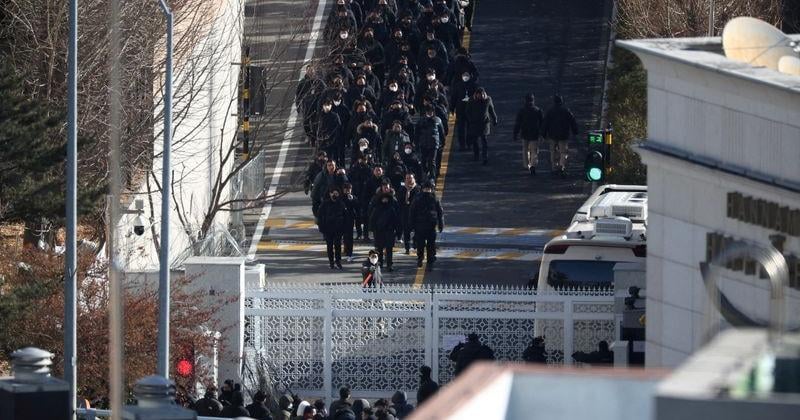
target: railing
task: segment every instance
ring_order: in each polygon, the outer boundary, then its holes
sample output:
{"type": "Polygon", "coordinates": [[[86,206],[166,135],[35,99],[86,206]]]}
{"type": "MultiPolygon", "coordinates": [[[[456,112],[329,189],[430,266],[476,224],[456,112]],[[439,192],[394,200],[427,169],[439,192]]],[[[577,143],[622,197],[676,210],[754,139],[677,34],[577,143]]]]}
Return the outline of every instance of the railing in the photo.
{"type": "MultiPolygon", "coordinates": [[[[81,408],[76,409],[78,419],[89,420],[95,420],[99,418],[110,418],[112,414],[111,410],[87,409],[81,408]]],[[[196,420],[216,420],[219,418],[215,417],[198,416],[196,420]]]]}

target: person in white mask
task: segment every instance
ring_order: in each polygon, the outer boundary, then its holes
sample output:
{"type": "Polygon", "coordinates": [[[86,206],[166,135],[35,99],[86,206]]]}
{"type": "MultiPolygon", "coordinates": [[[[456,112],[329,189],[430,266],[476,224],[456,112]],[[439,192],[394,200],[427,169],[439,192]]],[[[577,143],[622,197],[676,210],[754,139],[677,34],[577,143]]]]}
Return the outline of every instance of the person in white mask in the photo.
{"type": "Polygon", "coordinates": [[[370,250],[367,259],[362,264],[362,287],[369,287],[371,288],[383,286],[381,270],[379,263],[379,258],[377,252],[374,250],[370,250]]]}

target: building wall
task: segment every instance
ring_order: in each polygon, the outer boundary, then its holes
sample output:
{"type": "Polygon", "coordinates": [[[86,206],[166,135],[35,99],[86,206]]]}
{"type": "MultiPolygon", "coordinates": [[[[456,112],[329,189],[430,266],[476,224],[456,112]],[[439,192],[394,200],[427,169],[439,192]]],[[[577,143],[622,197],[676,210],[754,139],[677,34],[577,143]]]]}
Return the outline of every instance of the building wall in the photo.
{"type": "MultiPolygon", "coordinates": [[[[208,19],[207,37],[197,40],[190,55],[176,55],[173,94],[173,147],[172,152],[173,194],[176,198],[171,203],[170,234],[170,251],[173,264],[190,253],[190,235],[197,235],[212,198],[212,190],[215,178],[221,171],[223,177],[232,170],[234,158],[220,165],[220,150],[225,153],[236,139],[237,119],[234,115],[237,108],[239,66],[230,64],[241,61],[242,17],[243,8],[240,0],[218,0],[204,4],[217,15],[208,19]],[[180,216],[184,219],[189,232],[180,221],[180,216]]],[[[158,255],[149,227],[141,238],[132,234],[132,216],[124,216],[120,223],[122,260],[128,270],[151,270],[158,268],[158,255]]],[[[146,199],[144,217],[155,225],[156,236],[160,235],[161,193],[151,176],[150,189],[154,192],[150,195],[146,184],[142,186],[137,197],[146,199]]],[[[153,112],[160,117],[154,131],[156,135],[154,150],[156,157],[152,169],[159,186],[161,182],[162,120],[163,108],[158,106],[153,112]]],[[[227,227],[229,212],[218,212],[213,223],[227,227]]],[[[163,81],[157,81],[156,101],[161,105],[163,81]]],[[[175,27],[175,43],[180,44],[182,27],[175,27]]],[[[224,200],[229,196],[229,187],[220,195],[224,200]]]]}
{"type": "MultiPolygon", "coordinates": [[[[648,70],[648,143],[659,143],[689,154],[696,160],[709,159],[741,167],[741,175],[728,174],[690,161],[643,150],[641,154],[648,167],[649,212],[648,220],[647,299],[647,327],[646,366],[674,367],[702,345],[710,323],[705,314],[717,313],[709,309],[707,294],[700,273],[700,263],[707,260],[707,233],[714,232],[736,239],[749,240],[766,246],[770,244],[770,236],[779,232],[727,217],[727,197],[732,191],[800,210],[800,195],[789,190],[753,180],[748,174],[756,173],[777,179],[798,182],[800,178],[800,95],[784,89],[737,78],[719,71],[637,52],[648,70]]],[[[767,280],[738,271],[721,269],[720,289],[741,310],[754,319],[769,320],[769,287],[767,280]]],[[[800,310],[800,292],[788,289],[786,315],[796,326],[800,310]]],[[[784,254],[800,255],[800,238],[786,235],[784,254]]]]}

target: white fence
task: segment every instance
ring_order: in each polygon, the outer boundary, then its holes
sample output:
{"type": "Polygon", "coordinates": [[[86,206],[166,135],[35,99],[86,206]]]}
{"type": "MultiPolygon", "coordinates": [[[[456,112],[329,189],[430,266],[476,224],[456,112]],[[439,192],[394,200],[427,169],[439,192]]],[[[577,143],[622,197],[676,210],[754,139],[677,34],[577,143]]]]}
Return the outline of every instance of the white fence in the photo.
{"type": "Polygon", "coordinates": [[[354,395],[367,398],[386,397],[396,390],[403,390],[413,396],[418,384],[418,368],[423,365],[431,365],[434,377],[442,385],[453,378],[453,362],[448,359],[451,348],[464,336],[474,331],[493,350],[498,360],[522,360],[522,353],[536,335],[545,335],[549,363],[563,363],[575,351],[594,351],[601,340],[612,341],[615,335],[613,295],[611,291],[575,290],[538,294],[530,289],[514,288],[391,285],[380,289],[364,289],[355,284],[337,285],[286,284],[269,286],[265,291],[247,291],[245,314],[245,385],[251,389],[267,381],[302,395],[333,397],[340,386],[349,386],[354,395]]]}

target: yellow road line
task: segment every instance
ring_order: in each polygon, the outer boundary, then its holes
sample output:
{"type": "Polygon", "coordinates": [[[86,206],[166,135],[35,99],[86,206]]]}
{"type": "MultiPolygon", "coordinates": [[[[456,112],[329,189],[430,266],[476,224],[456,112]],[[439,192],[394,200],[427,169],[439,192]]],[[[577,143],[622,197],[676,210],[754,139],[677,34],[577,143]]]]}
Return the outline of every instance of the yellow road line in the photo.
{"type": "Polygon", "coordinates": [[[508,252],[500,254],[493,258],[503,260],[514,260],[523,256],[524,254],[520,252],[516,252],[512,251],[513,252],[508,252]]]}
{"type": "Polygon", "coordinates": [[[483,253],[483,251],[477,250],[465,250],[467,251],[462,251],[455,254],[454,256],[455,258],[464,259],[474,258],[478,256],[483,253]]]}
{"type": "Polygon", "coordinates": [[[466,228],[462,229],[458,232],[460,233],[473,234],[479,234],[485,231],[486,229],[478,227],[468,227],[466,228]]]}
{"type": "MultiPolygon", "coordinates": [[[[444,191],[446,176],[448,168],[454,140],[455,122],[455,115],[451,115],[448,119],[449,130],[443,152],[440,173],[440,180],[436,186],[436,193],[439,199],[442,200],[444,191]]],[[[419,287],[423,284],[424,280],[425,272],[423,267],[419,267],[416,272],[414,286],[419,287]]],[[[469,31],[465,29],[462,35],[462,46],[468,50],[470,46],[471,36],[469,31]]]]}
{"type": "Polygon", "coordinates": [[[531,231],[527,228],[509,228],[511,229],[502,230],[499,234],[499,235],[508,236],[514,236],[523,235],[531,231]]]}

